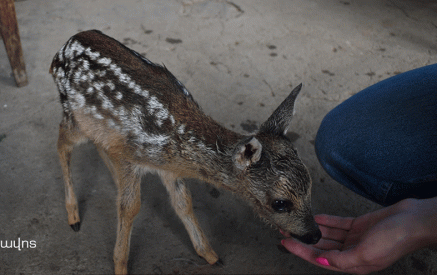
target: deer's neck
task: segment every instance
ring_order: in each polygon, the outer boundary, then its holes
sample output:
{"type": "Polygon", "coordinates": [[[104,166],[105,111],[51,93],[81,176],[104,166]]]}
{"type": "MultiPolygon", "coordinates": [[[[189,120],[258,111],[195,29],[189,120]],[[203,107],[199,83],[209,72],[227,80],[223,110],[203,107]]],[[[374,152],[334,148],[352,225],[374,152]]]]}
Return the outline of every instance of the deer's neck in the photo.
{"type": "Polygon", "coordinates": [[[183,148],[179,152],[183,162],[188,164],[186,168],[192,173],[192,177],[197,178],[212,184],[218,187],[228,189],[232,191],[236,191],[237,187],[234,180],[232,180],[232,176],[235,172],[233,167],[232,156],[235,146],[243,137],[243,136],[225,128],[210,118],[208,116],[207,123],[203,123],[194,128],[187,127],[188,132],[184,135],[180,136],[183,148]]]}

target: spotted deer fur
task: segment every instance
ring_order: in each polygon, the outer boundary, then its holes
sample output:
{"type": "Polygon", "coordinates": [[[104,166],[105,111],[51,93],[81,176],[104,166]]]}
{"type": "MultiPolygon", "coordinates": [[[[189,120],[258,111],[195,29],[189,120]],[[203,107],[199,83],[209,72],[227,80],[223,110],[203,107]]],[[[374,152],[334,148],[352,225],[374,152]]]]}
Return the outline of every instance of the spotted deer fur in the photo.
{"type": "Polygon", "coordinates": [[[63,113],[57,146],[64,177],[68,222],[75,231],[80,230],[80,219],[77,200],[73,188],[70,167],[70,160],[74,145],[91,139],[109,169],[118,188],[117,205],[118,221],[116,242],[114,252],[115,274],[126,274],[131,230],[133,221],[140,209],[140,187],[141,175],[147,171],[157,171],[170,196],[172,205],[188,232],[196,252],[212,265],[220,260],[209,244],[194,215],[190,193],[184,182],[183,178],[196,178],[235,193],[249,202],[257,213],[267,221],[306,243],[316,243],[321,235],[311,213],[311,181],[309,173],[299,158],[289,139],[285,135],[293,113],[295,99],[302,86],[297,87],[255,134],[248,136],[240,135],[221,126],[210,117],[204,114],[187,89],[165,67],[153,63],[136,52],[98,31],[93,30],[79,33],[69,39],[54,57],[50,70],[58,87],[63,113]]]}

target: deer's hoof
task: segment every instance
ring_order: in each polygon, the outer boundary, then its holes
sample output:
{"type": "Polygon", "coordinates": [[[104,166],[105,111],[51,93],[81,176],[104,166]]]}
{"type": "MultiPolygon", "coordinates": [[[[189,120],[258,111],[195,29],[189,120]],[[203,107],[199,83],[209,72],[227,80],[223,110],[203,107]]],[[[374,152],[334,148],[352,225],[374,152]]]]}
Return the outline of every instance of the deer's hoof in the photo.
{"type": "Polygon", "coordinates": [[[80,229],[80,222],[77,222],[77,223],[70,225],[72,229],[76,232],[78,232],[80,229]]]}
{"type": "Polygon", "coordinates": [[[217,262],[212,266],[222,268],[224,267],[224,262],[219,258],[217,262]]]}

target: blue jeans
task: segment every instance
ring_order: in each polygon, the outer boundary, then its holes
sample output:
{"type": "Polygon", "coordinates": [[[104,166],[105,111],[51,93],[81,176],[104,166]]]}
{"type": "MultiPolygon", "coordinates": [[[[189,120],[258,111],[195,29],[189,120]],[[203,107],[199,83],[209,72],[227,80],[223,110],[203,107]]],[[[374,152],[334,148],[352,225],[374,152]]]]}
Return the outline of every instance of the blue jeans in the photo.
{"type": "Polygon", "coordinates": [[[405,198],[429,198],[437,196],[437,63],[397,75],[380,82],[358,93],[342,103],[327,114],[322,122],[317,134],[315,147],[320,163],[331,177],[355,192],[373,201],[385,206],[393,204],[405,198]]]}

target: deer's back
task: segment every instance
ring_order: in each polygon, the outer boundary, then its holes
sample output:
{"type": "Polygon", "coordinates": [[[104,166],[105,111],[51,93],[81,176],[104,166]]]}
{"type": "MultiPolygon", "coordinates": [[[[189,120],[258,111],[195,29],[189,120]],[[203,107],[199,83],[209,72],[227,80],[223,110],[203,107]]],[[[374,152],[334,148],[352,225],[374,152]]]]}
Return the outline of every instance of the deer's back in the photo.
{"type": "Polygon", "coordinates": [[[131,153],[140,157],[151,156],[162,159],[164,151],[174,150],[175,144],[191,140],[203,140],[206,144],[217,132],[226,131],[203,113],[186,88],[164,67],[151,62],[134,51],[129,49],[117,41],[97,31],[86,31],[73,36],[54,57],[50,70],[58,86],[64,113],[64,118],[77,125],[87,137],[106,148],[112,148],[118,146],[124,146],[130,149],[131,153]],[[113,140],[108,140],[108,135],[113,140]]]}

